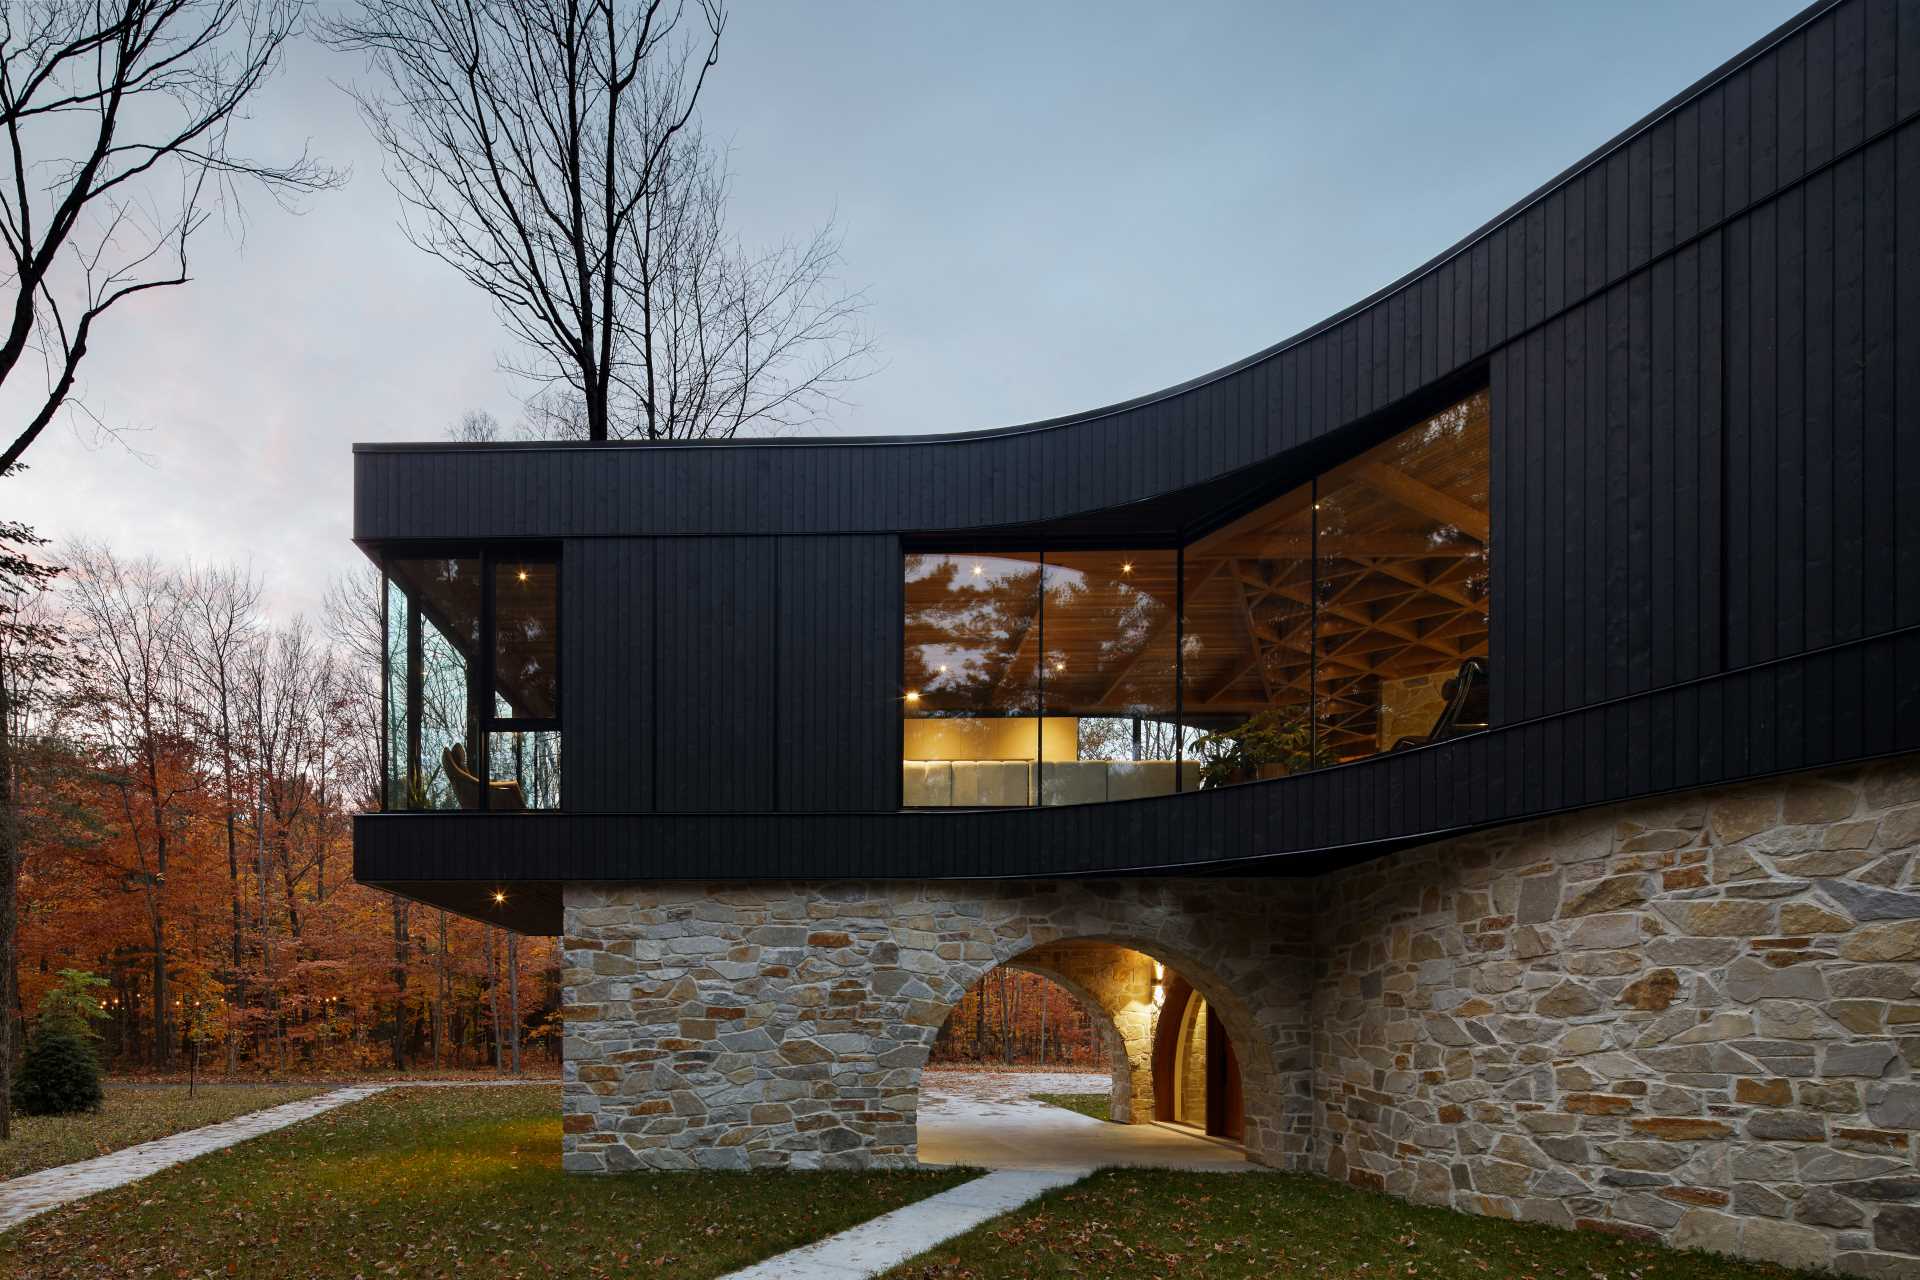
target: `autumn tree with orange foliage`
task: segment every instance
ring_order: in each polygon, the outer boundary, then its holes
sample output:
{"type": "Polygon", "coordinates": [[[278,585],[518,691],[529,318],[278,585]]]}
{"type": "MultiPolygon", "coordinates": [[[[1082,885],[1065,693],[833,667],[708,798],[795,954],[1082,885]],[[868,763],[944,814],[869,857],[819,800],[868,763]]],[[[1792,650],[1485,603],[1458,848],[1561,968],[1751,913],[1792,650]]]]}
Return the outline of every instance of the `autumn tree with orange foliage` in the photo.
{"type": "Polygon", "coordinates": [[[377,802],[380,772],[377,632],[370,658],[364,628],[378,625],[377,580],[362,574],[338,584],[319,630],[298,618],[275,627],[260,613],[261,585],[245,572],[123,559],[104,547],[74,543],[57,557],[65,568],[50,603],[76,660],[20,720],[15,774],[19,821],[18,1008],[29,1014],[62,969],[87,969],[108,979],[104,1050],[119,1070],[176,1071],[189,1055],[232,1072],[493,1067],[518,1070],[526,1044],[556,1056],[557,953],[550,939],[507,940],[499,930],[360,886],[351,877],[351,814],[377,802]]]}

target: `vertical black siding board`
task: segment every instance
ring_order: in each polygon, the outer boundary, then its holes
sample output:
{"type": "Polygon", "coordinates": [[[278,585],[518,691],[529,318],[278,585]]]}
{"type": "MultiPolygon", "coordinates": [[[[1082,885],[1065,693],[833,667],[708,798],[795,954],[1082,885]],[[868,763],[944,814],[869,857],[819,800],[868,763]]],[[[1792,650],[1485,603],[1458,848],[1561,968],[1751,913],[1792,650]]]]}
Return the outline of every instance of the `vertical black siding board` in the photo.
{"type": "Polygon", "coordinates": [[[1746,533],[1749,557],[1747,597],[1752,628],[1750,655],[1755,662],[1770,659],[1778,652],[1778,616],[1775,589],[1779,560],[1777,416],[1779,409],[1778,389],[1783,355],[1779,342],[1779,246],[1777,205],[1763,204],[1751,216],[1751,288],[1750,415],[1748,425],[1750,519],[1746,533]]]}
{"type": "Polygon", "coordinates": [[[767,710],[775,705],[776,636],[772,611],[775,540],[762,538],[666,538],[659,542],[661,598],[657,734],[660,809],[684,812],[769,810],[774,781],[775,732],[769,732],[767,710]]]}
{"type": "Polygon", "coordinates": [[[1546,200],[1542,238],[1542,282],[1545,316],[1558,316],[1566,306],[1566,276],[1567,254],[1566,213],[1569,201],[1567,188],[1562,187],[1550,193],[1546,200]]]}
{"type": "Polygon", "coordinates": [[[1567,500],[1565,402],[1565,339],[1568,325],[1558,320],[1545,326],[1540,338],[1540,366],[1534,377],[1539,387],[1540,419],[1536,427],[1541,471],[1538,500],[1542,507],[1542,522],[1533,554],[1540,560],[1539,606],[1544,621],[1540,654],[1557,656],[1542,663],[1538,700],[1543,713],[1559,711],[1567,705],[1559,672],[1564,669],[1567,639],[1564,600],[1567,592],[1565,542],[1569,514],[1567,500]]]}
{"type": "Polygon", "coordinates": [[[1604,633],[1606,637],[1606,697],[1621,697],[1631,689],[1633,626],[1631,591],[1633,562],[1632,519],[1636,504],[1629,489],[1632,480],[1631,411],[1632,368],[1630,288],[1624,286],[1611,289],[1606,296],[1605,402],[1606,406],[1605,474],[1606,478],[1604,633]]]}
{"type": "Polygon", "coordinates": [[[1834,346],[1836,314],[1834,173],[1825,170],[1809,179],[1805,187],[1806,220],[1805,367],[1803,434],[1804,561],[1799,576],[1804,620],[1797,648],[1821,648],[1833,643],[1836,611],[1835,498],[1834,346]]]}
{"type": "Polygon", "coordinates": [[[1669,257],[1656,262],[1650,271],[1649,357],[1650,361],[1649,415],[1647,432],[1649,517],[1648,608],[1651,647],[1648,682],[1652,688],[1672,683],[1676,676],[1679,611],[1675,595],[1675,575],[1682,553],[1676,537],[1676,512],[1682,475],[1676,462],[1675,367],[1675,262],[1669,257]]]}
{"type": "Polygon", "coordinates": [[[1509,291],[1508,278],[1510,269],[1509,244],[1512,227],[1511,222],[1495,230],[1488,239],[1489,263],[1488,290],[1488,341],[1490,345],[1504,343],[1510,335],[1508,324],[1509,291]]]}
{"type": "Polygon", "coordinates": [[[1897,57],[1896,80],[1897,89],[1896,116],[1903,119],[1920,109],[1920,4],[1912,0],[1899,0],[1894,26],[1897,39],[1897,57]]]}
{"type": "Polygon", "coordinates": [[[1805,134],[1804,167],[1807,172],[1831,160],[1835,152],[1836,114],[1835,90],[1836,86],[1835,14],[1829,13],[1810,26],[1806,35],[1805,87],[1805,134]]]}
{"type": "MultiPolygon", "coordinates": [[[[1607,696],[1608,611],[1609,429],[1607,390],[1608,349],[1607,302],[1604,296],[1584,308],[1586,368],[1584,379],[1586,392],[1584,477],[1586,484],[1585,554],[1585,615],[1581,632],[1585,641],[1585,687],[1580,702],[1597,702],[1607,696]]],[[[1592,759],[1599,766],[1597,750],[1592,759]]]]}
{"type": "Polygon", "coordinates": [[[1491,249],[1488,239],[1484,237],[1474,243],[1470,251],[1471,259],[1471,351],[1476,357],[1489,349],[1489,335],[1491,323],[1491,249]]]}
{"type": "MultiPolygon", "coordinates": [[[[1563,590],[1557,611],[1564,623],[1564,660],[1556,665],[1555,707],[1559,709],[1580,705],[1585,695],[1585,653],[1590,633],[1587,623],[1586,533],[1590,520],[1587,504],[1586,449],[1586,420],[1587,352],[1585,314],[1589,308],[1576,309],[1558,327],[1564,334],[1563,394],[1558,404],[1562,429],[1555,433],[1564,443],[1563,486],[1559,492],[1564,504],[1564,524],[1560,552],[1563,590]]],[[[1576,750],[1577,738],[1568,736],[1569,751],[1576,750]]],[[[1500,545],[1495,541],[1494,556],[1500,555],[1500,545]]]]}
{"type": "MultiPolygon", "coordinates": [[[[1701,524],[1703,500],[1700,484],[1703,427],[1700,379],[1702,364],[1700,314],[1701,294],[1699,245],[1682,247],[1673,260],[1673,289],[1670,301],[1673,378],[1670,413],[1672,484],[1672,559],[1669,588],[1672,602],[1672,677],[1688,680],[1700,674],[1700,614],[1703,579],[1701,524]]],[[[1676,746],[1676,765],[1686,774],[1690,755],[1676,746]]]]}
{"type": "Polygon", "coordinates": [[[1806,627],[1807,463],[1804,440],[1809,408],[1807,397],[1808,257],[1807,189],[1803,185],[1786,192],[1777,203],[1776,240],[1778,251],[1777,322],[1778,326],[1775,452],[1775,514],[1779,536],[1775,576],[1776,653],[1790,653],[1802,650],[1806,627]]]}
{"type": "Polygon", "coordinates": [[[1700,100],[1699,216],[1701,228],[1710,227],[1721,221],[1727,207],[1725,197],[1725,107],[1727,90],[1724,85],[1717,85],[1700,100]]]}
{"type": "MultiPolygon", "coordinates": [[[[1920,422],[1920,126],[1907,125],[1897,135],[1896,310],[1894,319],[1896,384],[1896,424],[1920,422]]],[[[1895,486],[1894,497],[1896,560],[1896,625],[1906,626],[1920,621],[1920,447],[1911,442],[1910,425],[1907,433],[1896,432],[1891,463],[1895,486]]],[[[1920,68],[1905,60],[1908,26],[1920,27],[1920,4],[1903,8],[1901,15],[1903,54],[1901,87],[1903,104],[1908,101],[1909,71],[1920,78],[1920,68]]]]}
{"type": "Polygon", "coordinates": [[[1648,272],[1639,272],[1627,285],[1629,366],[1627,388],[1627,472],[1626,491],[1628,567],[1627,689],[1640,692],[1651,685],[1653,613],[1651,560],[1654,554],[1652,531],[1652,491],[1654,486],[1651,434],[1651,281],[1648,272]]]}
{"type": "Polygon", "coordinates": [[[1627,146],[1627,165],[1629,198],[1628,219],[1628,270],[1636,270],[1647,263],[1652,253],[1654,193],[1652,171],[1652,139],[1649,132],[1641,132],[1627,146]]]}
{"type": "Polygon", "coordinates": [[[1550,504],[1545,469],[1546,404],[1545,353],[1544,335],[1535,329],[1518,347],[1524,347],[1523,382],[1525,430],[1520,461],[1525,511],[1524,566],[1525,634],[1522,659],[1527,667],[1524,704],[1528,718],[1545,714],[1546,605],[1552,597],[1552,582],[1546,573],[1547,509],[1550,504]]]}
{"type": "Polygon", "coordinates": [[[1864,100],[1864,129],[1869,135],[1891,126],[1898,115],[1898,94],[1899,36],[1897,30],[1897,0],[1865,0],[1866,56],[1864,100]]]}
{"type": "MultiPolygon", "coordinates": [[[[1834,173],[1833,342],[1831,352],[1833,375],[1832,478],[1833,640],[1851,640],[1863,635],[1866,477],[1864,469],[1866,352],[1864,158],[1857,155],[1844,160],[1834,173]]],[[[1849,6],[1844,12],[1858,12],[1858,4],[1849,6]]],[[[1837,677],[1847,669],[1836,666],[1837,677]]]]}
{"type": "Polygon", "coordinates": [[[1571,181],[1566,190],[1564,219],[1565,237],[1564,256],[1565,298],[1570,306],[1578,303],[1587,294],[1589,190],[1591,183],[1591,172],[1571,181]]]}
{"type": "Polygon", "coordinates": [[[1778,49],[1759,56],[1749,69],[1750,95],[1750,198],[1757,202],[1774,193],[1779,185],[1780,96],[1779,92],[1780,70],[1778,49]]]}
{"type": "Polygon", "coordinates": [[[1514,491],[1505,469],[1511,454],[1512,419],[1515,412],[1511,370],[1513,357],[1506,347],[1493,352],[1489,364],[1490,525],[1495,549],[1490,567],[1489,690],[1489,721],[1496,725],[1520,718],[1518,692],[1522,664],[1513,640],[1511,618],[1524,603],[1517,598],[1513,581],[1512,557],[1502,549],[1521,541],[1514,491]]]}
{"type": "Polygon", "coordinates": [[[1671,116],[1655,125],[1651,133],[1651,254],[1664,254],[1673,248],[1676,236],[1677,210],[1676,175],[1677,117],[1671,116]]]}
{"type": "Polygon", "coordinates": [[[1684,105],[1676,115],[1674,134],[1674,215],[1673,236],[1675,243],[1693,237],[1701,228],[1700,208],[1701,204],[1702,167],[1700,144],[1701,120],[1701,103],[1697,100],[1684,105]]]}
{"type": "Polygon", "coordinates": [[[1778,72],[1778,101],[1777,183],[1783,188],[1804,175],[1807,166],[1808,112],[1808,40],[1806,32],[1793,37],[1779,47],[1777,58],[1778,72]]]}
{"type": "Polygon", "coordinates": [[[1721,642],[1725,584],[1722,575],[1725,526],[1723,465],[1725,410],[1724,233],[1715,232],[1701,242],[1699,319],[1701,329],[1699,485],[1700,553],[1697,568],[1700,582],[1699,673],[1719,670],[1724,661],[1721,642]]]}
{"type": "Polygon", "coordinates": [[[1726,83],[1724,165],[1724,210],[1729,217],[1747,206],[1752,196],[1753,147],[1752,126],[1754,69],[1750,66],[1734,74],[1726,83]]]}
{"type": "Polygon", "coordinates": [[[1524,271],[1525,325],[1530,328],[1540,324],[1546,315],[1546,209],[1543,203],[1537,202],[1529,208],[1525,218],[1524,257],[1524,271]]]}
{"type": "MultiPolygon", "coordinates": [[[[1870,634],[1892,628],[1896,617],[1896,524],[1895,509],[1897,352],[1895,338],[1898,276],[1895,143],[1888,139],[1869,148],[1864,155],[1863,410],[1863,631],[1870,634]]],[[[1869,660],[1867,669],[1872,672],[1883,657],[1869,660]]]]}
{"type": "Polygon", "coordinates": [[[1865,32],[1869,0],[1854,0],[1838,8],[1833,15],[1834,39],[1834,124],[1832,145],[1835,154],[1859,144],[1866,134],[1867,62],[1865,32]]]}
{"type": "Polygon", "coordinates": [[[1626,275],[1632,265],[1632,187],[1629,149],[1612,153],[1606,160],[1606,265],[1603,281],[1593,283],[1596,288],[1615,283],[1626,275]]]}

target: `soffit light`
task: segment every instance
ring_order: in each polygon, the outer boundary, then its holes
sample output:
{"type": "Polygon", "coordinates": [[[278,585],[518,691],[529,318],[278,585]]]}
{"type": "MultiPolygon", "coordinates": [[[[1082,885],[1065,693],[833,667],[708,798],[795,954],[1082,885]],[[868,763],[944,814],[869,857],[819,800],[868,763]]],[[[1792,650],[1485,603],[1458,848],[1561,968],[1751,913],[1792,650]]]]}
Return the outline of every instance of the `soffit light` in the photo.
{"type": "Polygon", "coordinates": [[[491,896],[495,905],[503,905],[506,901],[506,895],[503,891],[495,890],[491,896]]]}

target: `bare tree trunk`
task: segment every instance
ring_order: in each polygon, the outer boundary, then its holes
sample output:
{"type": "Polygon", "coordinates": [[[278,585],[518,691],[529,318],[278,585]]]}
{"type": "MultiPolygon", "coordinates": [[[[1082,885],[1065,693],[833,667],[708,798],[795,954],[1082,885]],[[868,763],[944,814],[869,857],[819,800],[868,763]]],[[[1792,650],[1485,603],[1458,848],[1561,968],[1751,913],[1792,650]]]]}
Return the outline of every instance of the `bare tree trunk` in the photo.
{"type": "Polygon", "coordinates": [[[1007,1067],[1014,1065],[1014,1021],[1006,987],[1006,968],[1003,964],[1000,968],[1000,1062],[1007,1067]]]}
{"type": "Polygon", "coordinates": [[[434,1020],[432,1033],[434,1061],[436,1069],[442,1068],[447,1026],[447,1004],[449,996],[447,913],[443,909],[438,911],[438,983],[433,1016],[434,1020]]]}
{"type": "Polygon", "coordinates": [[[485,953],[492,1046],[493,1065],[496,1071],[504,1070],[503,1039],[499,995],[499,984],[495,930],[490,926],[484,926],[485,953]]]}
{"type": "Polygon", "coordinates": [[[511,1070],[516,1076],[522,1073],[522,1027],[520,1009],[518,974],[518,934],[509,932],[507,936],[507,959],[509,975],[511,1056],[511,1070]]]}
{"type": "Polygon", "coordinates": [[[20,855],[20,824],[12,738],[13,722],[9,673],[0,669],[0,1141],[11,1137],[11,1087],[13,1070],[17,980],[17,904],[20,855]]]}
{"type": "Polygon", "coordinates": [[[391,899],[393,918],[394,942],[394,976],[396,987],[392,1052],[395,1070],[403,1072],[407,1069],[406,1042],[408,1027],[407,1008],[408,958],[410,944],[409,931],[409,906],[406,899],[394,894],[391,899]]]}

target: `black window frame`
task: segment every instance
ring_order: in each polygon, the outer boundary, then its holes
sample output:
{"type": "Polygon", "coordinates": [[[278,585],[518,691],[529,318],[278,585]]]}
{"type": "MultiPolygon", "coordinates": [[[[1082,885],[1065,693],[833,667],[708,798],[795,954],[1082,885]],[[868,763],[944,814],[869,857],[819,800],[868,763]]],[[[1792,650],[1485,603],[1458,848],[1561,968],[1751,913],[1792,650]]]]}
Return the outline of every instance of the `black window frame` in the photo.
{"type": "MultiPolygon", "coordinates": [[[[393,585],[390,562],[405,560],[468,559],[479,561],[481,597],[473,675],[468,684],[468,714],[477,727],[478,745],[475,775],[479,780],[477,807],[463,812],[554,813],[564,811],[567,797],[563,766],[559,809],[493,810],[490,806],[491,735],[495,732],[564,732],[564,653],[563,634],[565,567],[560,546],[550,543],[520,544],[484,541],[393,544],[379,548],[374,557],[380,572],[382,812],[422,812],[391,807],[393,762],[390,605],[393,585]],[[555,575],[554,650],[554,715],[550,718],[493,715],[496,638],[496,571],[503,564],[551,564],[555,575]]],[[[410,678],[406,694],[408,776],[421,767],[417,730],[421,711],[419,681],[410,678]]],[[[422,616],[417,604],[409,609],[407,644],[409,671],[418,671],[423,645],[422,616]]]]}

